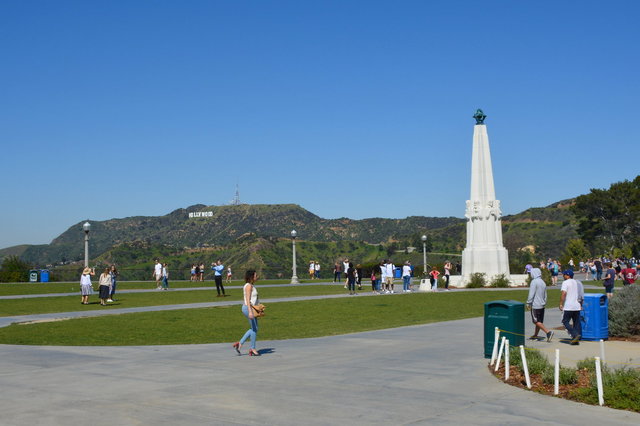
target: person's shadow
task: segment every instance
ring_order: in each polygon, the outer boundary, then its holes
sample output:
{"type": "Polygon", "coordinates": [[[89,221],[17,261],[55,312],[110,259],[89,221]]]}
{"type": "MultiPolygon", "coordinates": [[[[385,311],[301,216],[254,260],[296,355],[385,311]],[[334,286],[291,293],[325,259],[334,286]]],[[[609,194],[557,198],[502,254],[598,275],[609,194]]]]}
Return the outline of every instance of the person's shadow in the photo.
{"type": "Polygon", "coordinates": [[[270,354],[275,353],[275,348],[264,348],[259,350],[258,349],[258,353],[260,354],[260,356],[267,354],[270,354]]]}

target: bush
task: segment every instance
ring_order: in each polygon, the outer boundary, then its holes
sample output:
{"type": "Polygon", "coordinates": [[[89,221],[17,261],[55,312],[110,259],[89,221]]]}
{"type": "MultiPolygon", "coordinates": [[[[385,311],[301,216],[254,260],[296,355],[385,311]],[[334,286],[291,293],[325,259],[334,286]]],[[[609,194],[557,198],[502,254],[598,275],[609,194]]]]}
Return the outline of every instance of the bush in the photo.
{"type": "Polygon", "coordinates": [[[29,280],[29,273],[30,265],[17,256],[13,255],[14,256],[9,256],[4,259],[0,268],[0,282],[25,282],[29,280]]]}
{"type": "Polygon", "coordinates": [[[592,356],[592,358],[586,358],[582,360],[577,362],[577,369],[581,370],[584,369],[588,370],[590,372],[595,372],[595,360],[592,356]]]}
{"type": "Polygon", "coordinates": [[[491,282],[490,287],[499,288],[508,288],[510,284],[509,280],[505,274],[499,274],[495,276],[494,276],[491,282]]]}
{"type": "MultiPolygon", "coordinates": [[[[530,374],[542,374],[549,369],[553,370],[547,358],[537,350],[524,350],[527,358],[527,363],[530,374]]],[[[521,371],[523,371],[521,366],[520,364],[521,371]]]]}
{"type": "MultiPolygon", "coordinates": [[[[606,405],[613,408],[637,411],[640,411],[640,398],[637,397],[640,393],[640,371],[636,369],[631,369],[625,368],[613,370],[604,367],[602,371],[603,379],[603,384],[604,400],[606,405]]],[[[598,398],[596,378],[595,372],[592,372],[589,386],[584,388],[579,388],[572,392],[571,397],[579,401],[592,404],[598,404],[598,398]]]]}
{"type": "MultiPolygon", "coordinates": [[[[571,368],[565,367],[560,366],[559,377],[559,385],[565,385],[574,384],[578,382],[578,378],[576,370],[571,368]]],[[[544,371],[542,375],[543,383],[548,384],[554,384],[554,368],[550,367],[544,371]]]]}
{"type": "Polygon", "coordinates": [[[609,331],[612,336],[627,337],[634,335],[640,335],[640,288],[636,285],[630,285],[617,290],[613,297],[609,301],[609,331]]]}
{"type": "Polygon", "coordinates": [[[486,274],[482,273],[474,273],[472,274],[471,275],[470,280],[467,284],[467,288],[481,288],[485,287],[487,281],[486,280],[486,274]]]}

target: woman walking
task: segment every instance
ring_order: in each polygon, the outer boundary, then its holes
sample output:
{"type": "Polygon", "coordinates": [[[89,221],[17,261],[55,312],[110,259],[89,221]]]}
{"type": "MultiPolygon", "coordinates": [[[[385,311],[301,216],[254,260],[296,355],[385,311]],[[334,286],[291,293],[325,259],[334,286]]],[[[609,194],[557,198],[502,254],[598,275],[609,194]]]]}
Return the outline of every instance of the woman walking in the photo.
{"type": "Polygon", "coordinates": [[[105,307],[109,298],[111,284],[111,279],[110,270],[107,266],[99,278],[99,292],[100,304],[105,307]]]}
{"type": "Polygon", "coordinates": [[[89,304],[88,301],[89,295],[93,294],[93,290],[91,280],[91,275],[95,275],[95,271],[88,267],[85,267],[82,273],[80,282],[81,286],[81,303],[85,305],[89,304]]]}
{"type": "Polygon", "coordinates": [[[243,288],[244,302],[243,300],[242,312],[249,321],[249,328],[240,340],[232,345],[238,354],[239,356],[241,354],[240,350],[242,346],[247,339],[250,339],[251,348],[249,350],[248,354],[251,356],[259,356],[259,352],[255,349],[256,345],[256,340],[258,329],[258,320],[255,316],[252,306],[257,305],[259,302],[257,289],[255,287],[255,283],[258,278],[255,270],[248,270],[245,274],[245,279],[246,283],[243,288]]]}

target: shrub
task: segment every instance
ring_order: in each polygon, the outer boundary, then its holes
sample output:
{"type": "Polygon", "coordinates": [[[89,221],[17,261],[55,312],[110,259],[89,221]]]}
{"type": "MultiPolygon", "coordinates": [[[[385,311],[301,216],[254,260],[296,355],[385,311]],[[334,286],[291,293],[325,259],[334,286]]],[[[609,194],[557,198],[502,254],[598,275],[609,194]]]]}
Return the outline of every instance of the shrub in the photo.
{"type": "Polygon", "coordinates": [[[525,352],[527,359],[527,363],[530,374],[542,374],[549,369],[553,370],[547,358],[537,350],[526,350],[525,352]]]}
{"type": "MultiPolygon", "coordinates": [[[[576,370],[571,368],[561,366],[559,373],[559,384],[562,385],[574,384],[578,382],[578,378],[576,370]]],[[[549,367],[542,374],[543,383],[548,384],[554,384],[554,368],[549,367]]]]}
{"type": "Polygon", "coordinates": [[[495,276],[494,276],[491,282],[490,287],[499,288],[508,288],[510,284],[509,280],[505,274],[499,274],[495,276]]]}
{"type": "Polygon", "coordinates": [[[470,280],[467,284],[467,288],[481,288],[485,287],[486,283],[486,274],[482,273],[475,273],[471,274],[470,280]]]}
{"type": "Polygon", "coordinates": [[[577,369],[586,369],[590,372],[594,372],[595,370],[595,360],[592,356],[592,358],[586,358],[582,360],[577,362],[577,369]]]}
{"type": "Polygon", "coordinates": [[[640,335],[640,288],[636,285],[630,285],[617,290],[615,294],[609,301],[609,331],[612,336],[628,337],[634,335],[640,335]]]}
{"type": "MultiPolygon", "coordinates": [[[[605,404],[613,408],[640,411],[640,398],[637,397],[640,393],[640,371],[636,369],[631,369],[625,368],[613,370],[604,367],[602,371],[603,381],[603,388],[605,404]]],[[[598,404],[598,397],[596,379],[595,373],[592,373],[589,387],[579,388],[572,392],[571,397],[579,401],[592,404],[598,404]]]]}
{"type": "Polygon", "coordinates": [[[17,256],[16,255],[5,257],[0,268],[0,282],[23,282],[29,280],[29,273],[30,265],[17,256]]]}

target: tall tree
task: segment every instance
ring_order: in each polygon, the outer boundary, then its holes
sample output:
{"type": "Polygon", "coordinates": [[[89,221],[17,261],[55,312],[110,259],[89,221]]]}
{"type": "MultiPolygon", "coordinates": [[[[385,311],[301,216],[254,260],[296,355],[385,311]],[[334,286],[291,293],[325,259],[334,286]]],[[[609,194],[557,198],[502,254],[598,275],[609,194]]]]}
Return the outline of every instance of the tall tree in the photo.
{"type": "Polygon", "coordinates": [[[608,190],[592,189],[590,193],[578,197],[572,209],[578,220],[578,233],[593,253],[609,251],[610,252],[617,248],[629,248],[635,252],[640,249],[640,175],[632,181],[625,181],[612,184],[608,190]]]}

